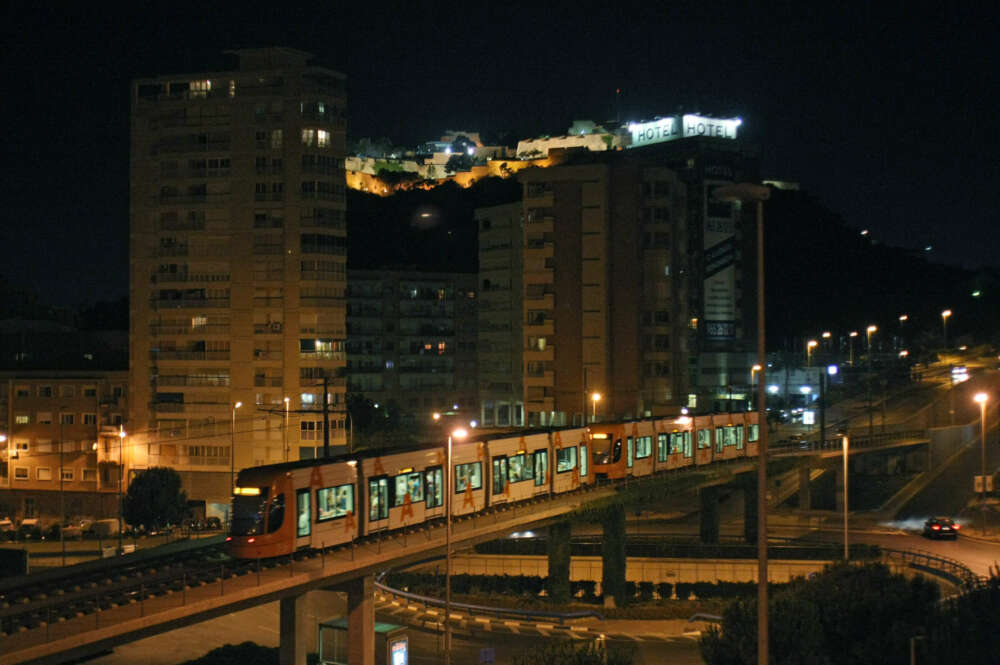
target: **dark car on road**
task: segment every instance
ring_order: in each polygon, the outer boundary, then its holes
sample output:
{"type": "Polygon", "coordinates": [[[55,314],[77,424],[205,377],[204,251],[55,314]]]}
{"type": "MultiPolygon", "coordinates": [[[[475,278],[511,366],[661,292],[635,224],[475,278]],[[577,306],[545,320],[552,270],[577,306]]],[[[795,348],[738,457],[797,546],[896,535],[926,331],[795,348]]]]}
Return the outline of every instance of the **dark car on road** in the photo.
{"type": "Polygon", "coordinates": [[[923,529],[923,536],[930,538],[956,538],[960,529],[960,525],[956,523],[951,519],[946,517],[931,517],[925,523],[923,529]]]}

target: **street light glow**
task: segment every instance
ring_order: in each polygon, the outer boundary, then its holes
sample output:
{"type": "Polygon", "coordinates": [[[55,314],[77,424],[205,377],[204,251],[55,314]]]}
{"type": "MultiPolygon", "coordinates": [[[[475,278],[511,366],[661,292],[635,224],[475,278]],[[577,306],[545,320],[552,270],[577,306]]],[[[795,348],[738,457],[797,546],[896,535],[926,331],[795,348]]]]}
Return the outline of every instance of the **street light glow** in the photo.
{"type": "Polygon", "coordinates": [[[980,392],[973,397],[974,401],[980,404],[985,404],[988,400],[988,394],[984,392],[980,392]]]}

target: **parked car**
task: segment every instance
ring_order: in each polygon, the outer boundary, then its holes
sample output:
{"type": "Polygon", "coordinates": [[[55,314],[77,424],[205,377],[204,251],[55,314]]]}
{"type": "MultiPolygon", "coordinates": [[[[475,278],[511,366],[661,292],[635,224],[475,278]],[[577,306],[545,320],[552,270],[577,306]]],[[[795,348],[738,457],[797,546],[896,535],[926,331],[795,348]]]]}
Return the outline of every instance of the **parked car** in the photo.
{"type": "Polygon", "coordinates": [[[42,532],[41,527],[37,518],[26,518],[21,521],[17,531],[17,540],[41,540],[42,536],[42,532]]]}
{"type": "Polygon", "coordinates": [[[934,539],[939,538],[951,538],[956,539],[961,526],[948,517],[931,517],[925,523],[923,529],[923,536],[934,539]]]}
{"type": "Polygon", "coordinates": [[[13,540],[16,535],[16,528],[13,523],[9,518],[0,519],[0,541],[4,541],[13,540]]]}
{"type": "Polygon", "coordinates": [[[222,528],[222,523],[220,517],[210,516],[206,518],[205,525],[205,529],[212,530],[218,530],[222,528]]]}

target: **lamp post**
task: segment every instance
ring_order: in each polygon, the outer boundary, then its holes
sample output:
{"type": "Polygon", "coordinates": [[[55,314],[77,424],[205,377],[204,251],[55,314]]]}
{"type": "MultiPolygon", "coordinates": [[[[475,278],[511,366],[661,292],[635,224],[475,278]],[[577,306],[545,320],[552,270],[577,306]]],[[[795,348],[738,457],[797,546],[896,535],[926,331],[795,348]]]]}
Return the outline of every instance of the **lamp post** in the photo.
{"type": "Polygon", "coordinates": [[[9,437],[4,434],[0,434],[0,443],[3,443],[6,450],[5,462],[7,465],[8,489],[12,486],[12,478],[13,470],[10,463],[11,458],[10,455],[10,446],[9,437]]]}
{"type": "Polygon", "coordinates": [[[284,406],[284,426],[283,437],[284,457],[284,461],[288,462],[289,451],[288,442],[289,412],[290,398],[286,396],[283,398],[284,406]]]}
{"type": "Polygon", "coordinates": [[[751,368],[751,394],[753,393],[753,389],[756,385],[755,380],[755,375],[761,368],[761,364],[754,364],[751,368]]]}
{"type": "Polygon", "coordinates": [[[65,416],[63,411],[66,407],[60,407],[60,421],[59,430],[60,434],[59,443],[59,472],[60,502],[59,531],[60,544],[62,556],[62,566],[65,567],[66,563],[66,556],[64,535],[65,519],[64,475],[64,432],[65,416]]]}
{"type": "Polygon", "coordinates": [[[817,340],[813,339],[808,341],[806,345],[807,353],[807,367],[811,366],[811,355],[813,350],[818,344],[817,340]]]}
{"type": "Polygon", "coordinates": [[[951,309],[946,309],[941,312],[942,321],[943,337],[943,347],[946,348],[948,344],[947,339],[947,320],[951,317],[952,313],[951,309]]]}
{"type": "Polygon", "coordinates": [[[848,467],[849,445],[849,437],[845,434],[842,439],[843,455],[843,518],[844,540],[844,558],[845,562],[849,560],[848,525],[848,467]]]}
{"type": "Polygon", "coordinates": [[[447,456],[446,489],[446,584],[444,625],[445,633],[445,656],[444,661],[445,665],[450,665],[451,659],[451,632],[450,617],[451,595],[451,572],[452,568],[451,553],[451,530],[452,500],[454,492],[452,488],[453,482],[453,470],[452,457],[453,439],[463,440],[467,435],[466,430],[459,428],[450,432],[448,437],[447,456]]]}
{"type": "Polygon", "coordinates": [[[767,502],[767,444],[766,395],[765,294],[763,202],[770,197],[770,189],[762,185],[747,183],[718,186],[712,195],[719,201],[754,201],[756,206],[757,314],[757,349],[760,374],[758,384],[759,441],[758,446],[759,453],[757,483],[757,518],[758,524],[757,543],[758,555],[757,662],[763,665],[769,663],[768,613],[767,502]]]}
{"type": "Polygon", "coordinates": [[[898,317],[900,328],[900,341],[902,347],[906,345],[904,334],[904,326],[905,322],[907,322],[909,318],[907,314],[903,314],[898,317]]]}
{"type": "Polygon", "coordinates": [[[867,397],[869,421],[869,441],[873,435],[873,419],[872,396],[872,347],[871,340],[872,334],[877,331],[877,325],[869,325],[866,330],[867,336],[867,397]]]}
{"type": "Polygon", "coordinates": [[[122,490],[123,478],[123,450],[126,433],[120,424],[119,434],[119,462],[118,497],[118,554],[122,555],[123,545],[123,494],[122,490]]]}
{"type": "Polygon", "coordinates": [[[596,423],[596,408],[597,404],[601,399],[601,394],[597,392],[591,393],[592,409],[592,423],[596,423]]]}
{"type": "Polygon", "coordinates": [[[981,490],[980,494],[983,530],[983,534],[986,535],[986,520],[985,503],[986,481],[986,420],[986,406],[988,399],[988,395],[984,392],[979,392],[974,397],[974,401],[979,403],[981,411],[981,490]]]}
{"type": "Polygon", "coordinates": [[[849,334],[849,363],[852,368],[854,367],[854,347],[853,349],[854,340],[858,335],[858,331],[851,331],[849,334]]]}
{"type": "Polygon", "coordinates": [[[234,405],[232,411],[231,442],[230,459],[231,457],[231,489],[235,487],[235,427],[236,411],[243,406],[241,401],[237,401],[234,405]]]}

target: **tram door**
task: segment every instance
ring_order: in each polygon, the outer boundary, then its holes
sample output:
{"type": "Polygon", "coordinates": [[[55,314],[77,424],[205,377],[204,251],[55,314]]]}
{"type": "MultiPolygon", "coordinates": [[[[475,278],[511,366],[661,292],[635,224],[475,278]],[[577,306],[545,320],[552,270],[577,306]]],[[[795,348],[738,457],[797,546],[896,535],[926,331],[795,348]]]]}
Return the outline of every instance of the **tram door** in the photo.
{"type": "Polygon", "coordinates": [[[492,493],[491,502],[495,503],[503,500],[502,495],[506,494],[508,479],[508,458],[505,456],[498,456],[493,458],[492,463],[492,493]]]}
{"type": "Polygon", "coordinates": [[[632,469],[634,462],[634,437],[630,436],[627,439],[627,458],[626,460],[628,469],[632,469]]]}

